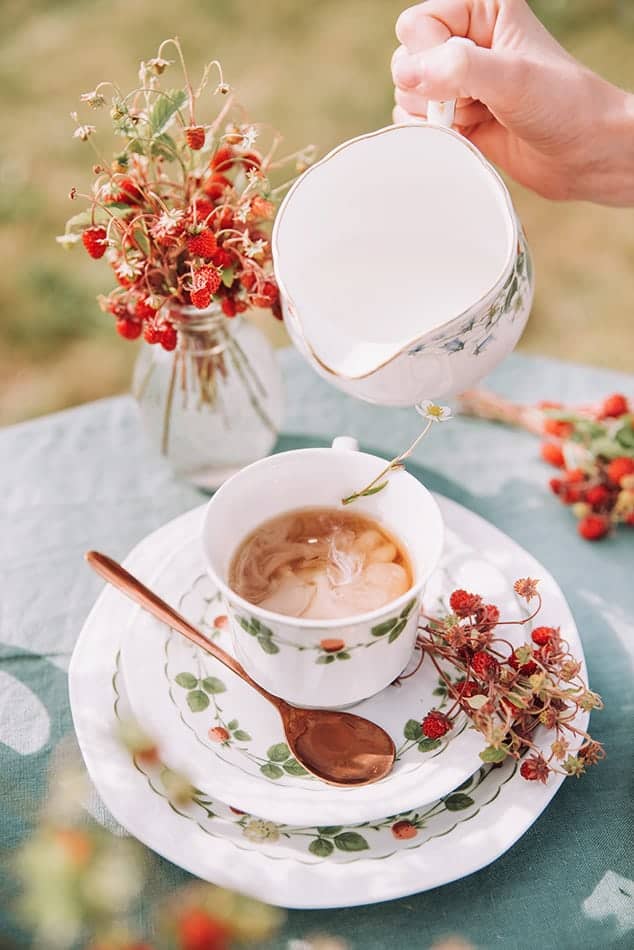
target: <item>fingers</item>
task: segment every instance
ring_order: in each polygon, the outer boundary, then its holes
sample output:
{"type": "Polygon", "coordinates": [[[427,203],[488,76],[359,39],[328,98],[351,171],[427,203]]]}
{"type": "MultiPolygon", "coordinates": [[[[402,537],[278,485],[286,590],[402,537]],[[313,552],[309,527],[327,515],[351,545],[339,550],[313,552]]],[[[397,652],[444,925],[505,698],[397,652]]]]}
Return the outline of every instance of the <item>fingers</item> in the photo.
{"type": "Polygon", "coordinates": [[[393,61],[393,77],[396,87],[406,92],[415,89],[423,98],[437,100],[465,98],[477,99],[494,108],[517,93],[516,85],[519,75],[518,63],[507,56],[474,45],[457,38],[452,38],[442,45],[421,53],[411,54],[397,51],[393,61]]]}
{"type": "Polygon", "coordinates": [[[491,47],[500,5],[497,1],[484,3],[479,0],[429,0],[404,11],[397,20],[396,33],[400,42],[412,52],[419,52],[445,42],[451,36],[469,37],[480,46],[491,47]]]}
{"type": "MultiPolygon", "coordinates": [[[[457,100],[454,124],[463,127],[475,125],[485,121],[491,118],[491,113],[484,104],[470,99],[457,100]]],[[[395,101],[407,114],[424,118],[427,114],[427,108],[428,100],[416,92],[397,90],[395,92],[395,101]]]]}

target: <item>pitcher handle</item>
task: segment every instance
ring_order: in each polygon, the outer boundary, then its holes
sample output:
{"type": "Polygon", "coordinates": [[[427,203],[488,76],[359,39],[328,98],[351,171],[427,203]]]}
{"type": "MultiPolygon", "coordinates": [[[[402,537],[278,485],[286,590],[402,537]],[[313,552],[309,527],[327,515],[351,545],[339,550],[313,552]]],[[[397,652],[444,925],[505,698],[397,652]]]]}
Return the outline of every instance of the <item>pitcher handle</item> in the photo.
{"type": "Polygon", "coordinates": [[[359,444],[357,439],[349,436],[339,436],[332,441],[331,448],[335,450],[352,451],[359,451],[359,444]]]}
{"type": "MultiPolygon", "coordinates": [[[[440,126],[447,128],[451,128],[454,124],[456,100],[445,100],[441,101],[431,100],[428,102],[427,115],[427,122],[430,124],[440,126]]],[[[471,39],[460,37],[452,37],[445,42],[460,42],[475,45],[471,39]]]]}

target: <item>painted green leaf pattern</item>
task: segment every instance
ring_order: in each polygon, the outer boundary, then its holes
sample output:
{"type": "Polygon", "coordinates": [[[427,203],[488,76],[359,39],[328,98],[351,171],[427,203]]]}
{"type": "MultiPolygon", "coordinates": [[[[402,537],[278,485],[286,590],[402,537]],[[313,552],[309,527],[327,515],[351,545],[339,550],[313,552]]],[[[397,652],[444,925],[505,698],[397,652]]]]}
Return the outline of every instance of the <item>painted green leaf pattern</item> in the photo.
{"type": "Polygon", "coordinates": [[[264,636],[257,636],[257,641],[260,646],[264,652],[271,655],[279,653],[279,647],[270,639],[264,636]]]}
{"type": "Polygon", "coordinates": [[[223,682],[220,679],[210,676],[203,679],[201,684],[203,688],[207,693],[214,694],[225,692],[226,688],[223,682]]]}
{"type": "Polygon", "coordinates": [[[445,807],[450,811],[459,811],[470,807],[474,804],[474,800],[468,795],[461,793],[454,793],[444,800],[445,807]]]}
{"type": "Polygon", "coordinates": [[[246,742],[251,741],[252,738],[250,734],[243,730],[238,729],[233,732],[235,740],[246,742]]]}
{"type": "Polygon", "coordinates": [[[308,774],[306,770],[296,759],[292,758],[283,763],[283,768],[286,773],[293,776],[304,776],[308,774]]]}
{"type": "Polygon", "coordinates": [[[284,772],[279,766],[272,763],[266,763],[260,767],[261,773],[270,779],[276,780],[284,776],[284,772]]]}
{"type": "Polygon", "coordinates": [[[338,850],[346,852],[355,852],[369,849],[369,845],[364,837],[358,833],[354,832],[344,832],[334,837],[334,845],[338,850]]]}
{"type": "Polygon", "coordinates": [[[192,712],[199,712],[205,710],[209,705],[210,701],[208,696],[203,690],[193,690],[187,693],[187,702],[189,707],[192,712]]]}
{"type": "Polygon", "coordinates": [[[406,739],[413,740],[418,740],[422,738],[422,730],[420,722],[410,718],[406,723],[403,732],[406,739]]]}
{"type": "Polygon", "coordinates": [[[327,858],[333,853],[334,847],[331,841],[324,838],[318,838],[310,843],[308,850],[314,855],[321,858],[327,858]]]}
{"type": "Polygon", "coordinates": [[[274,762],[285,762],[290,756],[290,748],[284,743],[279,743],[270,747],[267,751],[267,757],[274,762]]]}
{"type": "Polygon", "coordinates": [[[197,686],[198,681],[196,677],[192,674],[188,672],[183,672],[178,674],[175,678],[175,682],[180,686],[187,689],[192,689],[197,686]]]}
{"type": "Polygon", "coordinates": [[[389,619],[378,624],[371,628],[371,635],[374,637],[380,637],[387,636],[388,643],[392,643],[398,638],[405,628],[409,617],[416,604],[416,598],[414,598],[403,608],[398,616],[389,619]]]}
{"type": "Polygon", "coordinates": [[[442,743],[440,739],[423,738],[418,744],[418,750],[421,752],[426,752],[434,750],[440,747],[442,743]]]}

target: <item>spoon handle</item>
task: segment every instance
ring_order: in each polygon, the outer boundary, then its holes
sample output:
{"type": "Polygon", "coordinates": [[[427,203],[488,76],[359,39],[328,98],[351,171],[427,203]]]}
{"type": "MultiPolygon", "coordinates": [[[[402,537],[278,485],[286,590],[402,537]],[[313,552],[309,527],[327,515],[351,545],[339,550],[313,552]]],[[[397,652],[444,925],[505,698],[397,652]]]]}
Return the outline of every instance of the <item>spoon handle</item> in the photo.
{"type": "Polygon", "coordinates": [[[221,648],[209,640],[168,604],[113,559],[97,551],[88,551],[84,557],[93,570],[159,620],[180,633],[227,667],[280,709],[286,703],[267,691],[253,680],[236,660],[221,648]]]}

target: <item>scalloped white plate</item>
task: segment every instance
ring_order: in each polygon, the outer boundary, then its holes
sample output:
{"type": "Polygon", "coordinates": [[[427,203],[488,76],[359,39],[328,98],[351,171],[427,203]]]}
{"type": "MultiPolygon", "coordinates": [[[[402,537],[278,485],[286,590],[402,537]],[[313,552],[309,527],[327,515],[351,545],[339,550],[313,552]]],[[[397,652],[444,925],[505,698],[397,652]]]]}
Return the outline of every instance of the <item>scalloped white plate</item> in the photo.
{"type": "MultiPolygon", "coordinates": [[[[129,715],[128,700],[118,666],[118,653],[130,622],[129,605],[113,589],[106,589],[100,596],[79,637],[69,671],[71,705],[78,739],[90,774],[107,807],[123,826],[154,850],[197,876],[286,907],[320,908],[364,904],[400,897],[450,882],[483,867],[505,852],[532,824],[557,791],[563,778],[552,776],[546,784],[524,782],[513,763],[475,774],[445,799],[396,817],[328,827],[268,821],[237,813],[223,797],[213,798],[200,791],[187,809],[175,810],[165,798],[169,775],[150,771],[133,762],[115,737],[117,718],[129,715]],[[105,611],[110,623],[101,622],[105,611]]],[[[530,556],[501,532],[455,503],[439,498],[447,524],[478,544],[479,556],[486,551],[495,576],[500,572],[510,578],[529,575],[539,577],[545,602],[544,619],[560,625],[575,654],[583,661],[582,646],[564,596],[550,575],[530,556]]],[[[147,583],[153,584],[158,548],[164,556],[187,538],[202,516],[202,509],[195,509],[144,540],[125,563],[147,583]]],[[[588,716],[579,716],[579,725],[585,726],[588,716]]]]}

